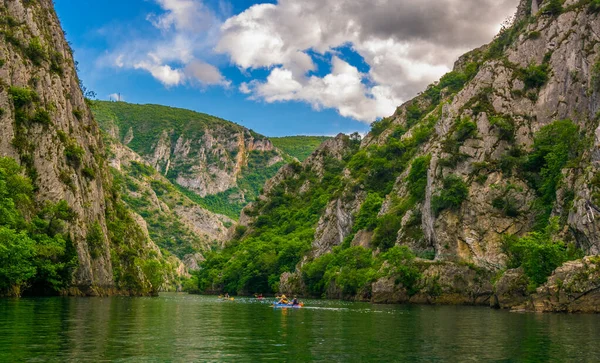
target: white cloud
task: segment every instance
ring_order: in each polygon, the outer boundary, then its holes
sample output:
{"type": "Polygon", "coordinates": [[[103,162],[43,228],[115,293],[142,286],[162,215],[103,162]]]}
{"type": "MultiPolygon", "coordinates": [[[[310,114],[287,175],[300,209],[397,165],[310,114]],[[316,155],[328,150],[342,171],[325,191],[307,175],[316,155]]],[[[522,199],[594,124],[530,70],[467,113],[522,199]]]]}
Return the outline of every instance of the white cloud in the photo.
{"type": "Polygon", "coordinates": [[[214,85],[220,85],[225,87],[229,87],[231,83],[230,81],[226,80],[220,72],[216,67],[204,62],[198,60],[194,60],[185,67],[184,74],[186,78],[196,80],[199,84],[207,86],[214,85]]]}
{"type": "Polygon", "coordinates": [[[229,87],[230,83],[221,73],[218,68],[206,62],[206,58],[211,56],[213,47],[220,31],[221,22],[217,15],[200,0],[154,0],[164,11],[160,14],[149,14],[146,19],[160,32],[159,34],[137,35],[106,56],[100,63],[126,69],[144,70],[150,74],[157,80],[167,87],[181,86],[185,84],[205,86],[218,86],[229,87]]]}
{"type": "Polygon", "coordinates": [[[171,86],[175,86],[181,84],[184,78],[184,73],[180,70],[171,68],[171,66],[167,65],[162,65],[155,63],[156,64],[145,62],[139,62],[134,65],[134,69],[142,69],[150,72],[152,76],[168,87],[171,86]]]}
{"type": "Polygon", "coordinates": [[[291,101],[304,101],[316,108],[334,108],[342,115],[370,123],[376,118],[390,115],[399,104],[413,96],[449,70],[454,60],[464,52],[491,40],[503,20],[514,13],[518,0],[422,0],[417,3],[409,0],[379,0],[367,1],[345,0],[280,0],[275,4],[263,4],[255,5],[224,22],[215,51],[229,55],[233,63],[244,69],[268,68],[272,70],[264,82],[255,80],[240,86],[241,93],[251,93],[251,98],[272,102],[291,101]],[[306,51],[336,54],[336,48],[349,46],[363,58],[370,68],[369,74],[361,74],[357,69],[336,56],[332,57],[332,72],[322,77],[309,76],[309,71],[315,70],[315,64],[306,51]]]}
{"type": "Polygon", "coordinates": [[[137,34],[112,52],[103,60],[115,68],[144,70],[167,87],[186,85],[231,87],[231,83],[214,64],[216,59],[225,56],[246,75],[254,74],[249,70],[268,69],[267,79],[248,79],[236,88],[251,99],[273,102],[299,101],[308,103],[315,109],[332,108],[344,116],[367,122],[392,114],[397,106],[412,97],[449,70],[458,55],[492,40],[502,20],[514,13],[518,0],[371,0],[278,0],[276,4],[257,4],[234,16],[230,16],[233,8],[226,0],[211,1],[215,8],[211,9],[205,0],[154,0],[162,10],[146,17],[154,29],[152,34],[137,34]],[[356,57],[347,57],[341,47],[346,47],[361,56],[368,67],[357,68],[356,57]],[[332,70],[325,74],[317,67],[326,61],[332,70]]]}

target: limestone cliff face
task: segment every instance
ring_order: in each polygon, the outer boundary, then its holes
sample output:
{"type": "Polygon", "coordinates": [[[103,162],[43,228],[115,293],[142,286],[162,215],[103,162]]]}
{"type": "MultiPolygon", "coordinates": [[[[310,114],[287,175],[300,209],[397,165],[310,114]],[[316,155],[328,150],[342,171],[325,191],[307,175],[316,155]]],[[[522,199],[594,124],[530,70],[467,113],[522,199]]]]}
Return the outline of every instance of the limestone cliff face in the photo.
{"type": "Polygon", "coordinates": [[[93,109],[103,129],[124,144],[139,154],[159,172],[177,184],[192,191],[201,197],[214,195],[235,189],[230,197],[245,200],[246,187],[238,185],[245,173],[261,172],[260,168],[277,164],[281,166],[283,160],[283,153],[276,149],[267,138],[236,124],[208,115],[186,110],[154,105],[134,105],[121,102],[103,102],[97,101],[93,109]],[[261,160],[260,167],[254,160],[261,160]]]}
{"type": "MultiPolygon", "coordinates": [[[[143,287],[149,284],[142,272],[133,272],[133,279],[139,282],[140,290],[132,286],[120,287],[115,283],[116,269],[123,271],[131,268],[121,264],[120,253],[114,249],[108,237],[107,218],[118,202],[118,197],[110,198],[111,181],[106,169],[105,152],[98,127],[91,114],[81,91],[72,55],[72,51],[66,41],[51,0],[28,1],[22,0],[0,0],[1,33],[0,44],[0,155],[13,157],[25,167],[35,186],[37,202],[66,200],[76,215],[75,221],[68,228],[77,251],[79,265],[73,277],[73,294],[99,294],[130,287],[130,293],[142,293],[143,287]],[[93,225],[100,226],[102,236],[100,245],[94,246],[93,254],[85,238],[93,225]]],[[[152,242],[141,237],[135,255],[140,258],[152,252],[152,242]]],[[[138,232],[143,233],[142,227],[131,225],[138,232]]],[[[121,241],[125,246],[130,241],[121,241]]]]}
{"type": "Polygon", "coordinates": [[[203,208],[178,191],[164,176],[157,172],[136,153],[116,140],[110,138],[105,141],[109,155],[109,163],[123,180],[121,187],[125,202],[140,215],[149,231],[149,235],[156,244],[181,259],[189,270],[198,270],[198,261],[202,259],[202,251],[206,251],[224,242],[228,234],[228,230],[234,221],[227,217],[213,213],[203,208]]]}
{"type": "MultiPolygon", "coordinates": [[[[394,115],[378,123],[361,142],[360,151],[369,157],[380,149],[407,140],[419,145],[411,159],[428,156],[424,197],[413,204],[397,202],[412,200],[407,179],[411,168],[405,167],[395,174],[395,184],[383,203],[379,216],[399,212],[396,245],[406,245],[420,255],[431,255],[439,265],[423,266],[423,289],[410,298],[387,281],[380,281],[373,285],[373,299],[380,301],[444,301],[444,296],[450,300],[489,305],[493,290],[487,272],[503,270],[507,263],[501,244],[505,235],[522,235],[532,230],[536,218],[533,205],[538,196],[529,182],[506,164],[511,158],[531,151],[536,133],[554,121],[569,119],[578,127],[585,145],[579,157],[562,170],[563,178],[557,189],[551,215],[560,218],[562,239],[574,243],[588,255],[600,253],[600,185],[598,177],[600,170],[600,15],[585,1],[565,0],[561,14],[545,13],[546,1],[523,0],[518,9],[514,27],[500,34],[494,43],[475,50],[460,58],[455,65],[456,74],[470,74],[460,89],[452,89],[452,81],[442,80],[443,89],[434,92],[436,85],[400,107],[394,115]],[[458,208],[436,208],[433,201],[445,190],[449,177],[466,187],[466,197],[458,208]],[[448,289],[432,300],[427,291],[427,274],[438,277],[448,289]],[[467,135],[457,136],[458,125],[465,120],[472,126],[467,135]],[[465,287],[453,283],[453,276],[465,275],[465,287]],[[460,294],[462,290],[471,292],[468,298],[454,299],[451,294],[460,294]],[[466,265],[473,267],[467,271],[486,271],[476,276],[460,270],[466,265]],[[510,203],[510,212],[502,207],[510,203]]],[[[345,169],[341,175],[347,181],[343,190],[327,205],[317,226],[311,257],[326,253],[349,237],[353,237],[352,245],[372,246],[373,231],[353,228],[357,214],[365,200],[364,185],[353,183],[353,173],[345,169]]],[[[571,305],[569,301],[555,309],[555,301],[543,303],[539,300],[552,295],[558,281],[585,270],[595,261],[584,260],[567,265],[538,292],[532,303],[536,310],[595,311],[592,307],[571,305]]],[[[518,273],[512,271],[506,278],[498,305],[519,305],[528,293],[520,283],[518,273]]],[[[268,200],[270,190],[282,180],[301,176],[289,169],[284,169],[268,185],[262,198],[268,200]]],[[[597,281],[574,288],[577,294],[585,295],[596,287],[597,281]]],[[[316,153],[305,162],[317,169],[324,155],[316,153]]],[[[285,274],[281,288],[289,291],[296,275],[285,274]]],[[[407,157],[407,145],[403,143],[397,157],[407,157]]],[[[336,159],[340,154],[334,150],[327,155],[336,159]]]]}

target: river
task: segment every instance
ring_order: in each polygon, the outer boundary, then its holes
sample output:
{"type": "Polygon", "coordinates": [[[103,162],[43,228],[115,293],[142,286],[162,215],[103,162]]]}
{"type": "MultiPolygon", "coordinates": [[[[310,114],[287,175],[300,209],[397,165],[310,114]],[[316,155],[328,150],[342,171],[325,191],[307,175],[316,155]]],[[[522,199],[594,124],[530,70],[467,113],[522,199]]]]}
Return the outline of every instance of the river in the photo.
{"type": "Polygon", "coordinates": [[[600,316],[593,315],[523,314],[477,307],[386,305],[308,299],[303,309],[272,309],[269,302],[237,297],[235,301],[219,301],[216,297],[166,293],[156,298],[42,298],[0,299],[0,362],[41,361],[62,362],[107,361],[134,362],[247,361],[269,360],[292,361],[334,361],[353,362],[376,361],[506,361],[600,361],[600,316]]]}

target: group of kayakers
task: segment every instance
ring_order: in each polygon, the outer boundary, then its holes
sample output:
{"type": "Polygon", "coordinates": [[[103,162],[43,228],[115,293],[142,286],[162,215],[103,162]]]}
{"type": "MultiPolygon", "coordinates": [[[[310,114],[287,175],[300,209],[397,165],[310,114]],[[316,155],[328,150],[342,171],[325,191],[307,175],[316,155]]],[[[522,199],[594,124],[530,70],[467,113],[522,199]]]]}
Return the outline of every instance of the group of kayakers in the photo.
{"type": "MultiPolygon", "coordinates": [[[[294,296],[292,300],[288,299],[285,294],[284,294],[280,296],[276,296],[277,302],[276,300],[275,305],[279,306],[286,305],[294,307],[300,307],[304,305],[303,303],[298,300],[297,296],[294,296]]],[[[227,293],[223,294],[225,295],[219,295],[219,299],[224,300],[235,300],[227,293]]],[[[254,297],[259,300],[263,300],[264,298],[263,293],[258,293],[260,294],[254,294],[254,297]]]]}

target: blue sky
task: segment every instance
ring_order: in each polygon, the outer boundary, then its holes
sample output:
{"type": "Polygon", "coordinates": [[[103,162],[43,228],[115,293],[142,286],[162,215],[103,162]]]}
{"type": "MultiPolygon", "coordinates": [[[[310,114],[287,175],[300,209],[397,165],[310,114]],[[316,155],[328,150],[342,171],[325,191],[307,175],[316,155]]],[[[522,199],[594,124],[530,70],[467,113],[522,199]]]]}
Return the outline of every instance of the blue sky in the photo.
{"type": "Polygon", "coordinates": [[[338,133],[365,132],[373,120],[390,115],[396,107],[448,71],[457,55],[491,40],[505,16],[514,12],[516,0],[423,0],[420,4],[407,0],[378,0],[379,6],[348,0],[259,1],[227,0],[55,0],[56,9],[79,64],[80,76],[88,88],[94,90],[100,99],[108,99],[111,94],[120,93],[126,102],[153,103],[198,110],[236,122],[268,136],[302,135],[333,135],[338,133]],[[456,9],[451,15],[421,6],[429,2],[434,6],[444,2],[456,9]],[[473,21],[473,8],[465,5],[474,1],[482,13],[473,21]]]}

